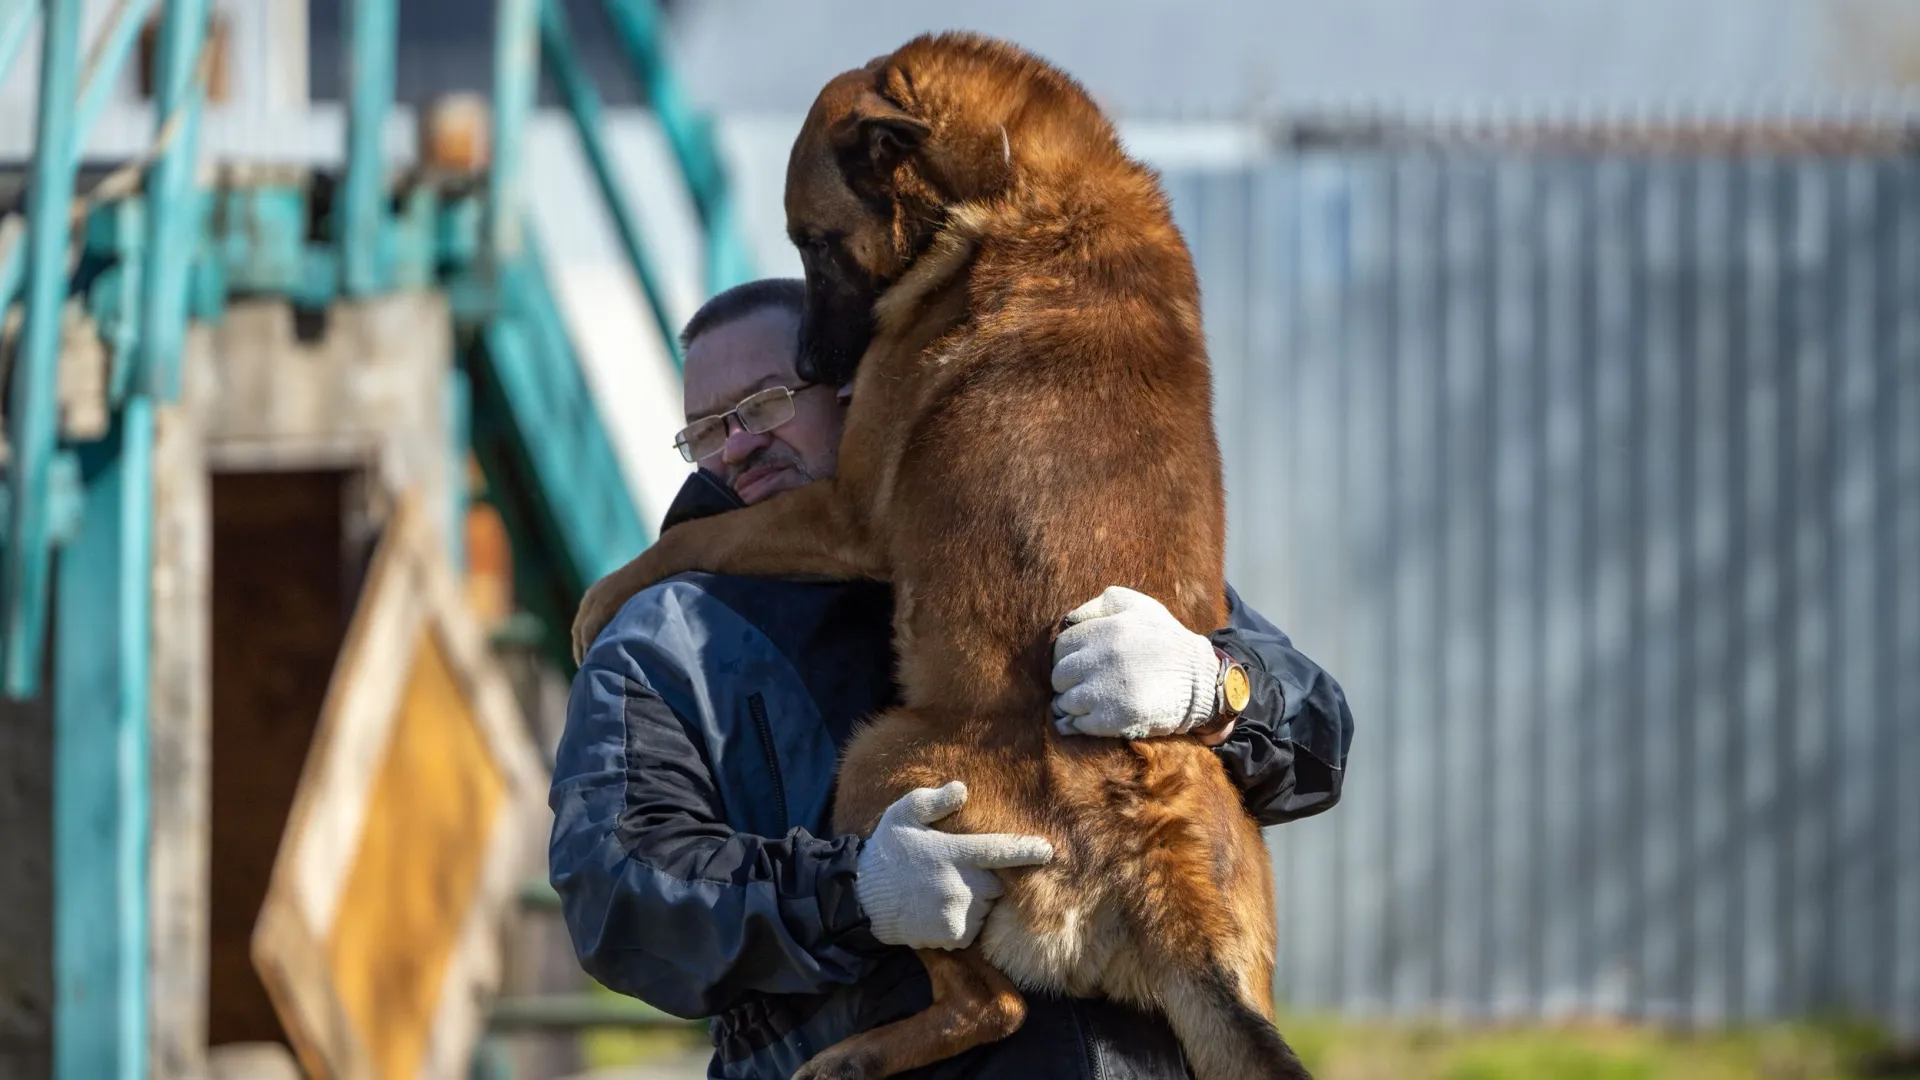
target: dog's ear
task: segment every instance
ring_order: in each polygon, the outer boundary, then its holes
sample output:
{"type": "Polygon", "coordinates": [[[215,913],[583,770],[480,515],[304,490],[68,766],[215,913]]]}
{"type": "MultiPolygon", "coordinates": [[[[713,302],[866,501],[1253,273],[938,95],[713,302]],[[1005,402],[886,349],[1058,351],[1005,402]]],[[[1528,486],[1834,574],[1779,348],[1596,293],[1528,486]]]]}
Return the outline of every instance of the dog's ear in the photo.
{"type": "Polygon", "coordinates": [[[865,90],[836,129],[834,141],[845,163],[868,172],[874,179],[885,179],[907,157],[919,148],[930,132],[930,125],[909,114],[874,90],[865,90]]]}

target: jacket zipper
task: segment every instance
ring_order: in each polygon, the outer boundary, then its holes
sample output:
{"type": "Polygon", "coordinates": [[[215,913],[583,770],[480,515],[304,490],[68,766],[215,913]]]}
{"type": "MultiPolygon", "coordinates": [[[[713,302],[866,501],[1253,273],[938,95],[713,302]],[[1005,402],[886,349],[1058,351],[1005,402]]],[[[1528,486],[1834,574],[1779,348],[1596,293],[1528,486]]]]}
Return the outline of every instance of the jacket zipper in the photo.
{"type": "Polygon", "coordinates": [[[750,713],[757,729],[763,754],[772,779],[773,796],[779,811],[780,832],[783,836],[790,828],[785,802],[784,787],[765,701],[760,693],[749,694],[748,703],[750,713]]]}
{"type": "Polygon", "coordinates": [[[1107,1071],[1104,1064],[1104,1058],[1096,1044],[1093,1034],[1089,1029],[1087,1021],[1078,1008],[1069,1003],[1069,1014],[1072,1019],[1085,1056],[1087,1070],[1086,1074],[1089,1080],[1107,1080],[1107,1071]]]}

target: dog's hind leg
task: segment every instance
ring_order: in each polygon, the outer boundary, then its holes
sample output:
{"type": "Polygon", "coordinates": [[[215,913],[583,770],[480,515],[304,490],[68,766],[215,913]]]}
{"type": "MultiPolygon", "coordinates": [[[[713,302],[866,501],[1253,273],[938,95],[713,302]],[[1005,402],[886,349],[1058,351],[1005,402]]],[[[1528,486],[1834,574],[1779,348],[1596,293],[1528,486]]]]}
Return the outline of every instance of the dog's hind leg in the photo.
{"type": "MultiPolygon", "coordinates": [[[[1153,916],[1138,922],[1134,936],[1141,972],[1148,973],[1147,992],[1158,1004],[1185,1050],[1197,1080],[1310,1080],[1310,1075],[1273,1024],[1273,953],[1271,892],[1240,876],[1239,886],[1216,891],[1202,886],[1198,875],[1165,878],[1155,898],[1173,915],[1201,903],[1234,913],[1234,918],[1206,925],[1196,913],[1181,921],[1188,926],[1205,926],[1204,930],[1180,933],[1180,925],[1153,916]]],[[[1249,869],[1254,860],[1265,861],[1257,833],[1247,829],[1248,842],[1223,834],[1212,841],[1239,849],[1230,859],[1217,852],[1208,860],[1219,867],[1234,863],[1249,869]]]]}
{"type": "Polygon", "coordinates": [[[1115,995],[1155,1002],[1179,1039],[1198,1080],[1308,1080],[1309,1074],[1273,1025],[1274,911],[1270,859],[1261,837],[1224,773],[1197,743],[1168,741],[1136,747],[1148,764],[1144,787],[1151,795],[1129,817],[1137,832],[1156,838],[1137,865],[1138,878],[1125,883],[1132,963],[1113,972],[1115,995]]]}
{"type": "Polygon", "coordinates": [[[1181,966],[1163,970],[1157,996],[1170,1024],[1189,1058],[1197,1080],[1311,1080],[1310,1075],[1258,1003],[1247,1000],[1234,975],[1222,967],[1181,966]]]}
{"type": "Polygon", "coordinates": [[[976,1046],[1006,1038],[1018,1029],[1025,1019],[1025,1001],[1009,979],[986,962],[977,946],[958,952],[922,950],[917,953],[930,975],[933,1003],[921,1013],[848,1038],[815,1056],[795,1074],[794,1080],[878,1080],[957,1055],[976,1046]]]}

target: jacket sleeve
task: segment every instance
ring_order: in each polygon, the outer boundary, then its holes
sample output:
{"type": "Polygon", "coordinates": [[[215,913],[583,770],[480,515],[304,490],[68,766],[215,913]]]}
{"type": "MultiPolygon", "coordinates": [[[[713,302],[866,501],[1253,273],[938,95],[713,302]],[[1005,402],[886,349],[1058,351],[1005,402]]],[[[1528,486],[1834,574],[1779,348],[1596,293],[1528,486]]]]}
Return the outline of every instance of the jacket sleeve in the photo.
{"type": "Polygon", "coordinates": [[[779,838],[745,834],[730,829],[701,744],[655,689],[636,657],[645,654],[659,686],[686,679],[690,667],[652,653],[638,634],[613,632],[597,641],[573,682],[550,795],[554,818],[548,865],[579,960],[588,973],[609,988],[686,1019],[714,1015],[749,993],[812,993],[860,979],[886,948],[872,938],[853,887],[860,841],[856,836],[822,839],[798,828],[779,838]]]}
{"type": "Polygon", "coordinates": [[[1279,824],[1323,812],[1338,801],[1354,725],[1343,691],[1331,675],[1294,648],[1287,636],[1247,605],[1229,588],[1229,625],[1210,636],[1216,646],[1246,666],[1253,694],[1229,738],[1216,749],[1229,775],[1242,792],[1248,810],[1262,826],[1279,824]]]}

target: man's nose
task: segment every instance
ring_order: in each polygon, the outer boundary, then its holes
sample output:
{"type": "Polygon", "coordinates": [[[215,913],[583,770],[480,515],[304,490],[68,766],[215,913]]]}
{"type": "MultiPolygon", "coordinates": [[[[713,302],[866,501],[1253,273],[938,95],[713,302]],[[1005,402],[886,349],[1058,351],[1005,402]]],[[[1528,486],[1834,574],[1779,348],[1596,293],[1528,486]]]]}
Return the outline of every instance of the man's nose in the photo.
{"type": "Polygon", "coordinates": [[[728,435],[721,455],[724,463],[730,466],[739,464],[755,453],[770,445],[772,440],[768,434],[751,434],[735,419],[730,418],[728,435]]]}

